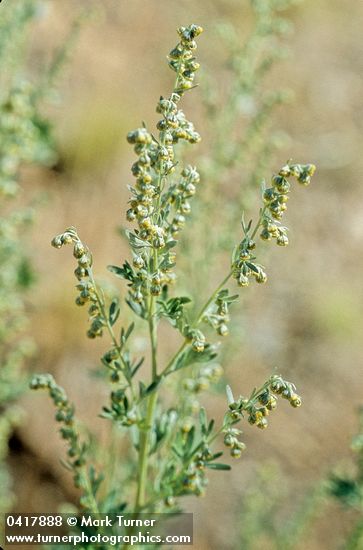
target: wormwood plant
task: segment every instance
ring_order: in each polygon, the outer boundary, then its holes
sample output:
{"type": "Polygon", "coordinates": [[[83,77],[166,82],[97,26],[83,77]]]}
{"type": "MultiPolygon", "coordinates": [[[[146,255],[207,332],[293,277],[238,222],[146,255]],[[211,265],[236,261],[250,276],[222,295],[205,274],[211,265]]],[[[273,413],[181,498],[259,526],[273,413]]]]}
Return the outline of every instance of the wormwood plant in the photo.
{"type": "Polygon", "coordinates": [[[169,54],[169,65],[176,75],[171,94],[158,100],[157,111],[161,116],[153,133],[145,125],[129,133],[127,139],[134,149],[137,159],[131,170],[136,182],[128,187],[131,195],[126,216],[132,227],[126,231],[132,257],[120,266],[109,266],[109,270],[127,284],[126,304],[148,331],[150,347],[149,374],[140,369],[144,359],[134,356],[132,342],[137,330],[134,323],[123,327],[119,298],[107,297],[95,278],[92,253],[72,226],[51,240],[55,249],[71,244],[76,262],[77,304],[88,308],[89,322],[88,337],[93,339],[107,334],[111,344],[101,360],[111,383],[109,402],[103,409],[102,416],[112,422],[130,440],[129,455],[120,457],[120,464],[132,469],[126,480],[130,485],[115,486],[114,474],[93,464],[88,438],[82,434],[72,405],[65,392],[50,375],[35,375],[30,387],[47,389],[56,407],[56,418],[68,448],[66,465],[73,473],[75,484],[81,491],[81,505],[84,510],[108,512],[122,509],[130,512],[180,510],[180,497],[187,495],[204,495],[208,470],[230,470],[230,465],[221,462],[220,438],[232,457],[239,458],[245,448],[241,435],[240,423],[245,421],[261,429],[267,428],[269,414],[276,408],[279,397],[285,399],[295,408],[302,404],[293,384],[276,373],[246,396],[235,395],[227,385],[227,409],[223,418],[217,421],[211,419],[199,401],[200,394],[221,377],[223,370],[215,361],[218,351],[217,338],[227,336],[231,307],[239,298],[226,286],[229,282],[243,292],[251,283],[263,284],[268,278],[261,262],[261,242],[271,241],[282,247],[288,245],[287,228],[282,222],[293,182],[308,186],[315,169],[314,165],[286,163],[271,179],[271,186],[263,189],[260,208],[254,221],[242,217],[240,240],[231,252],[231,262],[226,267],[223,279],[195,316],[190,314],[191,298],[171,291],[176,279],[176,250],[180,233],[186,224],[196,192],[204,185],[196,168],[180,161],[179,144],[199,144],[201,137],[179,106],[184,94],[195,87],[194,78],[199,66],[195,56],[196,41],[203,29],[195,24],[178,29],[179,41],[169,54]],[[172,357],[164,361],[159,350],[159,325],[167,321],[183,340],[172,357]],[[170,397],[171,382],[178,379],[177,392],[170,397]]]}

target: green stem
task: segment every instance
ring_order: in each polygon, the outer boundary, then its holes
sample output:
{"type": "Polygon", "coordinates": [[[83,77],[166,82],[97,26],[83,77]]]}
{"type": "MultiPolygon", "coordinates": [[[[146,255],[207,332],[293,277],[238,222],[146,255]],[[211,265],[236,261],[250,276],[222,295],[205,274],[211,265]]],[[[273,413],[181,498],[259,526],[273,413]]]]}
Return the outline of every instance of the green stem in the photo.
{"type": "MultiPolygon", "coordinates": [[[[150,432],[152,428],[155,408],[158,395],[156,391],[149,396],[144,428],[140,435],[139,459],[138,474],[138,483],[135,504],[135,512],[139,512],[140,508],[142,508],[145,502],[145,498],[147,481],[147,472],[149,448],[150,432]]],[[[157,377],[157,323],[155,307],[155,297],[151,295],[150,302],[148,320],[150,341],[151,345],[152,380],[155,381],[157,377]]],[[[154,254],[154,270],[158,270],[158,259],[157,252],[155,249],[154,254]]]]}
{"type": "Polygon", "coordinates": [[[180,347],[176,353],[168,363],[164,370],[163,370],[161,374],[165,376],[169,374],[169,371],[171,371],[173,366],[186,347],[187,347],[189,343],[188,339],[185,339],[180,347]]]}
{"type": "MultiPolygon", "coordinates": [[[[138,483],[135,504],[135,512],[139,512],[140,508],[144,505],[145,499],[147,476],[147,461],[149,449],[149,439],[150,433],[153,423],[154,412],[157,400],[157,392],[153,392],[149,397],[145,422],[145,426],[143,430],[140,434],[139,455],[138,478],[138,483]]],[[[152,381],[156,380],[157,374],[157,325],[155,321],[155,304],[154,297],[151,295],[149,314],[149,332],[151,344],[152,372],[152,381]]]]}
{"type": "MultiPolygon", "coordinates": [[[[201,323],[203,316],[211,304],[215,299],[218,293],[227,283],[232,275],[232,270],[231,270],[208,299],[201,309],[194,324],[194,328],[201,323]]],[[[176,353],[168,363],[164,370],[162,371],[161,376],[168,375],[172,369],[175,363],[188,345],[188,339],[186,338],[176,353]]],[[[265,206],[261,209],[259,217],[250,237],[252,239],[254,238],[260,226],[267,207],[265,206]]]]}
{"type": "Polygon", "coordinates": [[[267,206],[265,206],[261,209],[260,214],[258,220],[254,229],[252,233],[250,238],[253,240],[258,230],[261,225],[262,220],[265,213],[267,209],[267,206]]]}
{"type": "Polygon", "coordinates": [[[135,513],[139,512],[144,505],[145,501],[147,474],[147,460],[149,449],[149,435],[152,427],[155,408],[158,395],[156,391],[149,396],[146,418],[145,421],[146,425],[144,431],[142,431],[140,440],[139,459],[138,482],[135,504],[135,513]]]}
{"type": "Polygon", "coordinates": [[[220,291],[227,283],[232,275],[232,271],[231,270],[228,274],[218,286],[216,289],[206,302],[202,307],[199,313],[197,318],[196,325],[198,325],[202,320],[203,316],[211,304],[215,299],[217,295],[220,291]]]}
{"type": "MultiPolygon", "coordinates": [[[[138,478],[138,483],[135,502],[135,512],[138,513],[143,507],[145,503],[147,479],[148,462],[150,434],[153,424],[154,413],[159,392],[155,391],[149,396],[144,427],[140,434],[139,453],[138,478]]],[[[149,305],[148,319],[149,333],[151,348],[152,382],[157,379],[157,323],[155,301],[155,297],[151,295],[149,305]]],[[[160,209],[162,188],[162,184],[164,176],[163,171],[163,164],[161,163],[157,184],[158,192],[158,196],[156,206],[156,211],[154,215],[157,223],[160,209]]],[[[182,59],[180,59],[174,86],[174,91],[178,89],[180,79],[181,75],[182,59]]],[[[157,250],[154,250],[154,254],[153,271],[158,272],[158,255],[157,250]]],[[[160,145],[164,145],[163,139],[160,145]]]]}
{"type": "MultiPolygon", "coordinates": [[[[157,325],[155,301],[155,298],[152,294],[150,297],[150,302],[148,318],[149,331],[151,346],[152,377],[152,381],[156,380],[157,374],[157,325]]],[[[154,250],[154,270],[157,271],[158,269],[158,255],[156,250],[154,250]]]]}
{"type": "Polygon", "coordinates": [[[82,479],[83,477],[84,486],[84,490],[85,494],[91,505],[90,508],[91,513],[98,514],[100,513],[97,502],[94,497],[87,469],[87,467],[83,467],[81,471],[82,479]]]}

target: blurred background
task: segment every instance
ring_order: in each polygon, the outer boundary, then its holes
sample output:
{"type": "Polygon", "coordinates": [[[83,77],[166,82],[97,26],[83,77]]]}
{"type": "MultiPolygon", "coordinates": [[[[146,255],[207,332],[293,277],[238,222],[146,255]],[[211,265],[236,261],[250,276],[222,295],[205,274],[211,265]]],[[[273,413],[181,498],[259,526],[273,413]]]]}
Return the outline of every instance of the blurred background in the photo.
{"type": "MultiPolygon", "coordinates": [[[[295,3],[283,15],[293,26],[282,40],[290,54],[276,63],[263,81],[262,90],[290,88],[289,101],[277,106],[270,118],[269,134],[280,143],[264,166],[266,180],[290,158],[297,162],[313,162],[318,168],[311,187],[294,189],[285,220],[290,229],[290,246],[284,249],[266,245],[262,261],[267,267],[269,284],[243,290],[243,301],[235,307],[237,321],[225,362],[226,376],[237,393],[248,393],[275,369],[297,385],[304,406],[296,412],[283,405],[274,416],[268,430],[261,432],[247,426],[243,437],[249,449],[231,472],[212,474],[206,499],[188,501],[187,507],[194,512],[196,549],[243,548],[237,534],[246,529],[244,513],[253,499],[262,523],[267,509],[277,522],[288,522],[307,497],[333,469],[351,469],[350,441],[358,428],[358,407],[362,404],[363,242],[362,132],[363,120],[363,44],[362,39],[363,3],[332,0],[307,0],[295,3]]],[[[51,372],[76,404],[79,417],[102,438],[106,422],[97,416],[107,396],[107,387],[91,374],[108,344],[86,340],[86,312],[74,306],[74,261],[69,251],[55,251],[50,246],[51,238],[73,224],[93,252],[97,277],[109,281],[106,266],[122,262],[129,251],[118,229],[124,225],[133,152],[124,135],[145,120],[150,127],[157,121],[155,106],[159,96],[169,92],[173,76],[166,64],[166,55],[177,40],[175,29],[182,24],[199,23],[206,30],[199,40],[198,55],[202,67],[197,79],[219,92],[220,110],[226,109],[224,91],[228,87],[226,34],[231,23],[242,45],[255,25],[249,2],[234,0],[168,0],[121,0],[43,2],[27,38],[27,55],[35,73],[48,63],[55,46],[65,40],[74,19],[84,9],[93,13],[83,25],[57,86],[57,97],[45,111],[54,128],[58,161],[49,169],[26,167],[22,177],[25,202],[37,195],[44,196],[34,226],[24,238],[38,281],[27,296],[31,327],[38,349],[32,368],[38,372],[51,372]],[[226,24],[222,36],[218,26],[226,24]]],[[[65,449],[57,434],[52,408],[46,396],[27,392],[21,401],[26,417],[11,439],[9,462],[14,477],[15,511],[53,512],[64,502],[76,499],[69,474],[59,463],[65,449]]],[[[339,504],[331,503],[314,516],[296,548],[329,550],[340,547],[358,517],[355,511],[343,511],[339,504]]],[[[201,85],[186,98],[183,108],[204,138],[189,158],[207,157],[213,145],[215,127],[208,117],[201,85]]],[[[218,181],[211,200],[206,177],[196,201],[214,200],[212,212],[228,212],[228,204],[247,183],[243,168],[218,181]]],[[[222,278],[226,264],[203,255],[209,232],[224,232],[224,215],[207,220],[207,226],[194,221],[192,240],[198,240],[200,258],[210,274],[204,293],[222,278]]],[[[204,401],[216,417],[223,416],[225,396],[216,394],[204,401]]],[[[186,263],[180,277],[181,288],[193,287],[193,266],[186,263]]],[[[258,211],[259,183],[247,203],[247,219],[258,211]]],[[[273,547],[263,535],[250,548],[265,550],[273,547]]],[[[161,353],[169,357],[174,342],[169,339],[161,344],[161,353]]],[[[242,128],[249,116],[242,107],[237,125],[242,128]]],[[[191,235],[181,243],[188,251],[191,235]]],[[[138,342],[141,352],[146,344],[141,336],[138,342]]],[[[234,229],[237,240],[240,227],[234,229]]]]}

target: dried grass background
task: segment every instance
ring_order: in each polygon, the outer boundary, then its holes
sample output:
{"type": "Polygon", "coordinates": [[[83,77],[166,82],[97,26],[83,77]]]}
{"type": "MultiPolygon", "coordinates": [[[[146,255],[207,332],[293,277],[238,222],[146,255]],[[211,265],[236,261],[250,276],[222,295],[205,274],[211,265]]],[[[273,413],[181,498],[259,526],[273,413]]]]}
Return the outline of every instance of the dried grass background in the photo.
{"type": "MultiPolygon", "coordinates": [[[[295,101],[275,111],[274,125],[290,136],[270,172],[292,157],[297,161],[314,162],[319,168],[312,187],[294,192],[287,217],[291,228],[291,246],[284,250],[273,250],[269,257],[269,281],[266,286],[247,290],[241,305],[247,313],[238,333],[237,352],[226,367],[229,380],[239,390],[248,392],[253,385],[264,380],[276,364],[287,378],[295,381],[304,398],[304,407],[295,413],[281,405],[266,433],[247,428],[244,435],[249,451],[231,472],[212,476],[207,498],[187,504],[195,514],[196,549],[234,549],[233,534],[238,530],[238,511],[247,487],[253,482],[256,470],[265,462],[277,463],[288,492],[285,514],[293,510],[306,490],[338,463],[350,462],[349,442],[357,427],[357,408],[362,401],[363,254],[363,159],[362,152],[363,43],[361,39],[363,3],[332,0],[307,0],[288,13],[296,28],[288,41],[292,56],[275,68],[266,85],[276,86],[279,82],[295,91],[295,101]]],[[[29,169],[24,173],[25,195],[33,196],[35,191],[47,192],[47,200],[38,213],[38,221],[27,242],[38,274],[38,283],[29,299],[32,328],[39,350],[34,370],[53,373],[75,402],[80,417],[106,439],[106,421],[96,418],[108,390],[90,375],[107,344],[87,341],[85,312],[74,306],[73,258],[66,251],[57,253],[48,246],[51,237],[73,223],[94,253],[96,274],[107,279],[106,264],[122,262],[128,249],[115,230],[124,220],[133,154],[124,137],[128,130],[138,126],[142,118],[150,124],[157,120],[154,108],[159,95],[168,91],[172,76],[164,61],[169,47],[175,43],[175,27],[194,21],[206,28],[197,51],[203,65],[211,65],[221,46],[212,36],[216,21],[233,20],[239,27],[242,41],[251,23],[246,1],[230,0],[168,0],[105,0],[92,4],[97,14],[85,25],[60,84],[60,102],[50,109],[59,148],[58,170],[44,171],[29,169]]],[[[10,459],[18,498],[17,511],[54,511],[61,502],[75,497],[68,474],[58,462],[64,451],[53,420],[53,410],[45,396],[30,393],[22,401],[28,417],[14,441],[10,459]]],[[[35,67],[47,62],[53,45],[63,40],[76,11],[90,2],[46,2],[46,12],[32,31],[28,53],[35,67]]],[[[329,513],[317,519],[300,549],[321,550],[337,548],[355,517],[331,505],[329,513]]],[[[197,89],[184,105],[191,119],[199,120],[202,135],[201,96],[197,89]]],[[[207,404],[216,416],[223,413],[224,397],[210,397],[207,404]]],[[[220,279],[224,266],[211,264],[212,278],[220,279]]],[[[165,339],[160,346],[167,356],[172,344],[165,339]]],[[[228,197],[221,183],[221,209],[228,197]]],[[[203,135],[204,147],[208,148],[208,135],[203,135]]],[[[202,187],[197,200],[204,200],[202,187]]],[[[215,231],[219,220],[211,220],[215,231]]],[[[197,237],[207,238],[208,230],[197,237]]]]}

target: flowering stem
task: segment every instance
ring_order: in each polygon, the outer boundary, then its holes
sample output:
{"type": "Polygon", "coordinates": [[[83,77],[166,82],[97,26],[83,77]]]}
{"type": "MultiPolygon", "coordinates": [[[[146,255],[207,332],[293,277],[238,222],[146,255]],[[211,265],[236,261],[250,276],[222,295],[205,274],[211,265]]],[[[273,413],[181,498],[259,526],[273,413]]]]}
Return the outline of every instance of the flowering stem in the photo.
{"type": "MultiPolygon", "coordinates": [[[[194,324],[194,326],[199,325],[202,320],[204,314],[210,305],[215,299],[217,294],[228,281],[232,274],[232,270],[228,274],[219,285],[203,306],[200,311],[194,324]]],[[[165,376],[172,372],[172,368],[176,362],[187,346],[189,342],[186,337],[180,348],[169,362],[161,374],[165,376]]]]}
{"type": "MultiPolygon", "coordinates": [[[[202,320],[205,313],[209,307],[215,299],[219,291],[226,285],[233,273],[231,269],[228,274],[218,286],[208,299],[201,309],[194,324],[195,327],[199,325],[202,320]]],[[[173,357],[169,362],[161,374],[165,376],[171,373],[174,365],[187,346],[188,344],[188,339],[186,338],[179,349],[173,357]]],[[[259,217],[251,235],[252,240],[254,238],[260,226],[267,207],[265,206],[261,209],[259,217]]]]}
{"type": "Polygon", "coordinates": [[[199,313],[197,318],[196,325],[197,325],[202,321],[203,317],[203,316],[211,304],[215,299],[217,295],[220,291],[227,283],[232,275],[232,271],[231,270],[228,274],[218,286],[216,289],[206,302],[202,307],[199,313]]]}
{"type": "MultiPolygon", "coordinates": [[[[89,266],[88,271],[89,278],[93,285],[96,298],[101,314],[103,318],[113,344],[119,356],[121,362],[124,367],[126,367],[120,345],[118,343],[104,307],[104,302],[97,287],[93,274],[91,266],[90,268],[89,266]]],[[[135,398],[134,388],[133,387],[132,382],[127,380],[133,398],[135,398]]]]}
{"type": "Polygon", "coordinates": [[[91,484],[87,470],[87,466],[83,466],[81,475],[83,479],[83,486],[85,494],[87,497],[89,505],[89,511],[94,514],[99,514],[100,512],[97,502],[94,496],[91,484]]]}
{"type": "Polygon", "coordinates": [[[152,372],[152,381],[156,380],[157,374],[157,324],[155,320],[155,300],[152,295],[150,302],[149,323],[149,330],[151,345],[151,350],[152,372]]]}
{"type": "Polygon", "coordinates": [[[267,206],[265,206],[261,209],[260,214],[258,220],[253,231],[251,235],[251,239],[254,239],[258,230],[261,225],[263,217],[267,209],[267,206]]]}
{"type": "MultiPolygon", "coordinates": [[[[145,504],[150,440],[150,433],[153,428],[154,413],[158,395],[156,382],[161,378],[157,371],[157,330],[158,318],[156,308],[156,296],[160,295],[165,281],[165,269],[160,269],[162,262],[173,263],[164,251],[160,252],[161,262],[157,253],[166,245],[165,239],[175,235],[184,222],[181,205],[176,201],[177,222],[169,224],[168,217],[163,210],[163,192],[168,182],[168,175],[175,171],[174,146],[181,138],[195,144],[201,139],[193,125],[185,119],[183,112],[176,107],[185,91],[192,88],[195,72],[200,67],[192,54],[196,46],[194,39],[203,31],[201,27],[194,25],[187,28],[181,27],[178,31],[181,39],[170,55],[169,63],[176,75],[173,91],[169,99],[160,98],[157,109],[163,116],[158,125],[160,144],[144,127],[129,133],[127,138],[134,146],[139,159],[133,166],[133,174],[136,178],[136,187],[132,188],[134,195],[128,214],[129,221],[137,220],[140,229],[135,234],[137,239],[147,240],[149,244],[148,249],[153,249],[148,258],[147,266],[150,285],[146,285],[143,297],[148,307],[148,311],[145,317],[148,323],[151,354],[151,389],[140,397],[140,401],[147,397],[147,411],[143,422],[139,427],[139,454],[135,510],[138,514],[145,504]]],[[[185,208],[190,205],[185,198],[195,195],[195,183],[199,182],[199,173],[189,167],[186,174],[182,172],[181,187],[179,197],[185,201],[185,208]]],[[[170,187],[165,195],[171,200],[173,187],[170,181],[170,187]]],[[[137,283],[137,292],[140,293],[140,287],[137,283]]]]}
{"type": "MultiPolygon", "coordinates": [[[[135,505],[135,510],[137,513],[144,504],[145,498],[147,475],[147,460],[149,448],[149,436],[153,421],[155,407],[157,400],[157,392],[153,392],[149,397],[145,422],[145,426],[140,435],[138,482],[135,505]]],[[[152,372],[152,381],[155,381],[157,376],[157,324],[155,316],[155,301],[154,296],[150,295],[149,320],[149,331],[151,346],[152,372]]],[[[157,263],[157,254],[155,250],[154,258],[157,263]]]]}

